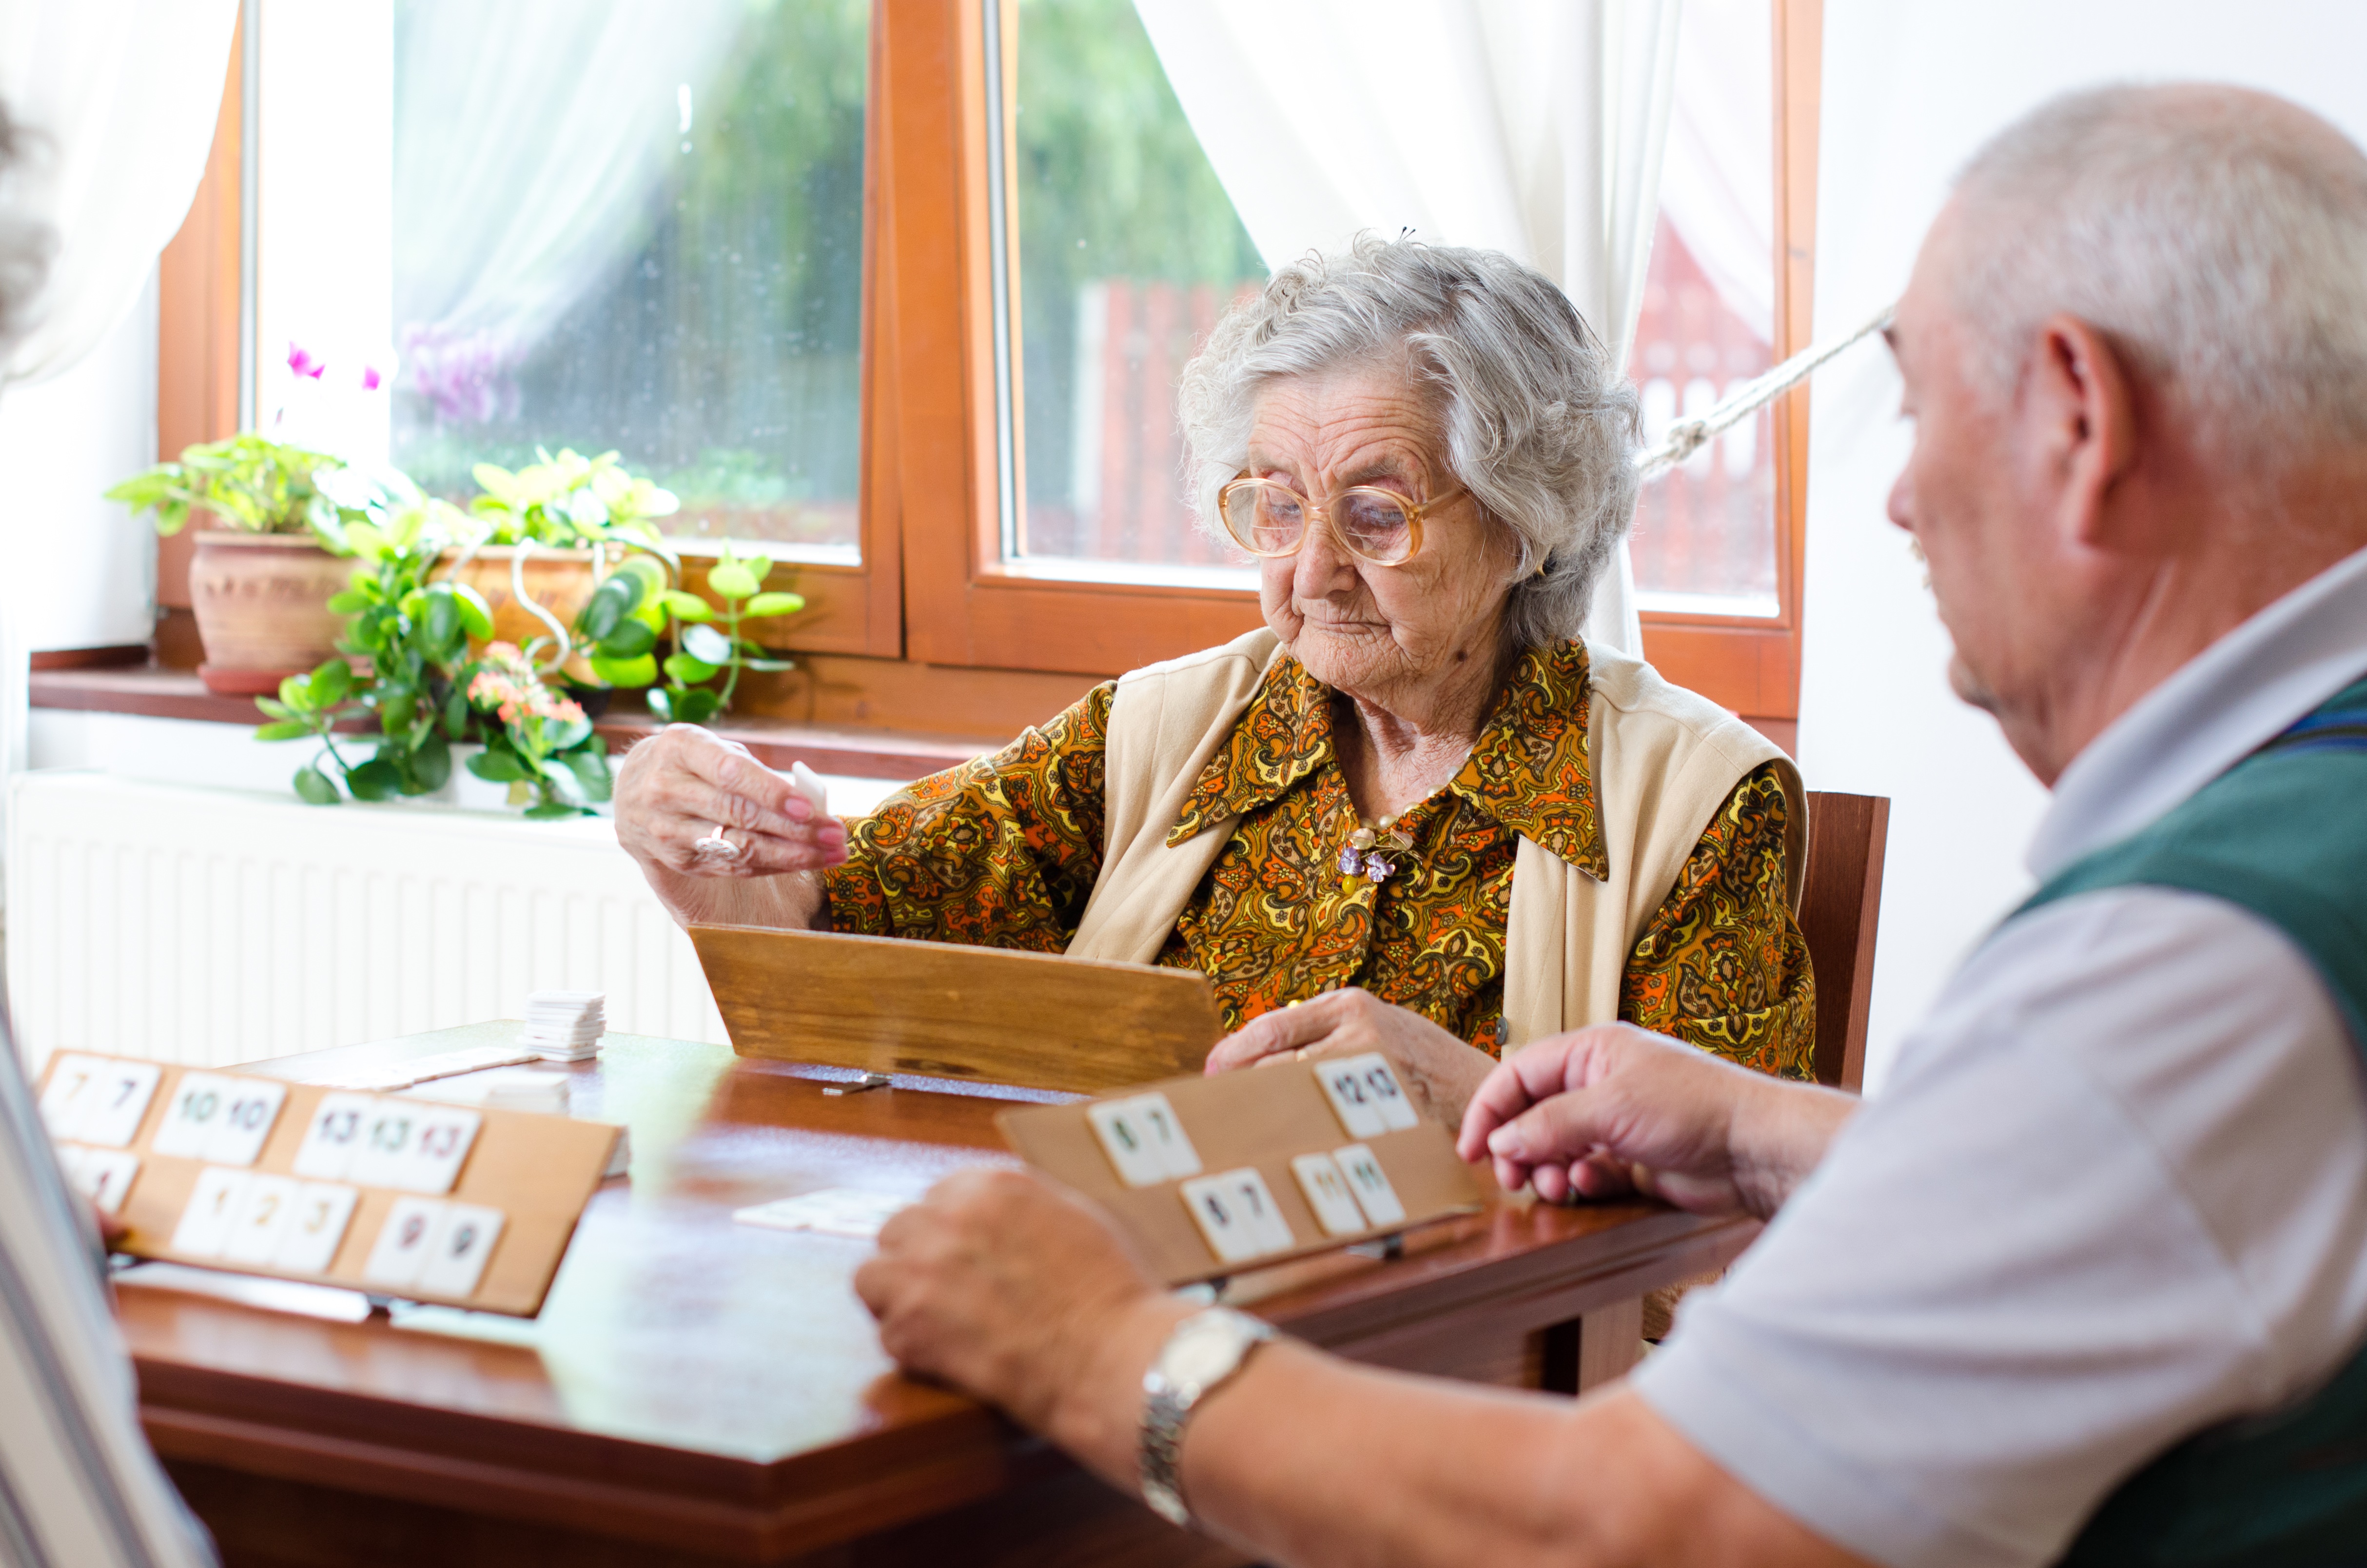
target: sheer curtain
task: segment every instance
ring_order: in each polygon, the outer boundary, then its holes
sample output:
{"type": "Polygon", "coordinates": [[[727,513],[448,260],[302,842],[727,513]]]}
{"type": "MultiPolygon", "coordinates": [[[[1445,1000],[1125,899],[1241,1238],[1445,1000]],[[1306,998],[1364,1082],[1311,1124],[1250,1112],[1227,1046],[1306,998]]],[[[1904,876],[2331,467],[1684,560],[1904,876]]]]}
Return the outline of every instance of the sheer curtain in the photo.
{"type": "MultiPolygon", "coordinates": [[[[32,330],[9,354],[0,383],[20,385],[55,378],[85,358],[139,301],[159,253],[183,222],[210,149],[238,8],[233,0],[0,0],[0,97],[28,133],[23,166],[3,187],[9,209],[49,224],[57,242],[32,330]]],[[[5,852],[7,782],[25,767],[28,658],[19,596],[39,589],[21,571],[0,572],[0,852],[5,852]]],[[[12,514],[0,520],[8,559],[21,563],[27,553],[19,530],[49,526],[45,518],[12,514]]]]}
{"type": "MultiPolygon", "coordinates": [[[[1273,266],[1312,248],[1339,249],[1360,229],[1501,250],[1554,277],[1625,367],[1648,259],[1676,51],[1679,0],[1137,0],[1138,9],[1189,120],[1263,258],[1273,266]]],[[[1599,588],[1585,632],[1591,642],[1641,653],[1632,576],[1624,547],[1599,588]]]]}
{"type": "Polygon", "coordinates": [[[701,100],[746,16],[747,0],[405,0],[397,18],[394,324],[406,379],[433,397],[467,400],[528,348],[642,243],[647,200],[684,150],[701,100]]]}
{"type": "Polygon", "coordinates": [[[1773,345],[1772,16],[1767,0],[1687,0],[1674,80],[1659,196],[1659,209],[1702,267],[1725,305],[1773,345]]]}

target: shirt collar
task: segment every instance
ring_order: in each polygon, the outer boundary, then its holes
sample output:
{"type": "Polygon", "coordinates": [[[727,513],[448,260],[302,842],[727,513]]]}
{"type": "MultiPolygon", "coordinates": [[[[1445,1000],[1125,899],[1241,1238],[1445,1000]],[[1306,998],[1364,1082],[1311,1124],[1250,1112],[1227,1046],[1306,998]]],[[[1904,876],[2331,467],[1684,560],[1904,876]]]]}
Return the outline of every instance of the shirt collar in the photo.
{"type": "MultiPolygon", "coordinates": [[[[1572,641],[1527,651],[1522,655],[1451,789],[1510,829],[1602,880],[1608,878],[1608,866],[1591,775],[1589,744],[1589,665],[1583,643],[1572,641]]],[[[1188,795],[1166,842],[1180,845],[1217,821],[1234,818],[1277,800],[1300,779],[1333,758],[1330,689],[1286,655],[1270,666],[1255,696],[1188,795]]]]}
{"type": "Polygon", "coordinates": [[[2074,861],[2145,828],[2367,671],[2367,550],[2361,550],[2287,594],[2209,646],[2108,725],[2064,770],[2025,858],[2030,870],[2044,881],[2074,861]]]}

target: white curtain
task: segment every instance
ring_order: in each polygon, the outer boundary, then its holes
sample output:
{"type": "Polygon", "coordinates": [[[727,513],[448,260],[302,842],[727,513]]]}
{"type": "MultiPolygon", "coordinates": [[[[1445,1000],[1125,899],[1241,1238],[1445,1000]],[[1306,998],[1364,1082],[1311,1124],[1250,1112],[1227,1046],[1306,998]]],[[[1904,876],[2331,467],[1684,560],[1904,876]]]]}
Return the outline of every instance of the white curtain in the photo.
{"type": "MultiPolygon", "coordinates": [[[[1676,51],[1679,0],[1137,0],[1138,9],[1186,115],[1254,242],[1270,267],[1313,249],[1338,250],[1361,229],[1501,250],[1555,278],[1625,367],[1648,260],[1676,51]]],[[[1600,586],[1585,633],[1591,642],[1640,653],[1632,576],[1624,547],[1600,586]]]]}
{"type": "MultiPolygon", "coordinates": [[[[230,0],[0,0],[0,98],[28,132],[25,164],[0,187],[8,208],[48,223],[57,242],[32,330],[8,355],[0,383],[23,385],[58,376],[88,356],[140,298],[159,254],[184,220],[209,156],[239,6],[230,0]]],[[[5,830],[6,781],[25,767],[28,657],[17,596],[36,589],[18,570],[0,570],[0,830],[5,830]]],[[[41,517],[0,517],[0,531],[44,526],[41,517]]],[[[12,564],[24,557],[21,541],[11,540],[6,554],[12,564]]]]}
{"type": "Polygon", "coordinates": [[[1773,346],[1773,198],[1772,17],[1769,0],[1686,0],[1659,191],[1659,210],[1693,256],[1727,307],[1773,346]]]}
{"type": "Polygon", "coordinates": [[[410,0],[397,21],[394,329],[411,383],[440,399],[474,396],[641,244],[649,195],[681,159],[708,89],[749,11],[745,0],[410,0]]]}

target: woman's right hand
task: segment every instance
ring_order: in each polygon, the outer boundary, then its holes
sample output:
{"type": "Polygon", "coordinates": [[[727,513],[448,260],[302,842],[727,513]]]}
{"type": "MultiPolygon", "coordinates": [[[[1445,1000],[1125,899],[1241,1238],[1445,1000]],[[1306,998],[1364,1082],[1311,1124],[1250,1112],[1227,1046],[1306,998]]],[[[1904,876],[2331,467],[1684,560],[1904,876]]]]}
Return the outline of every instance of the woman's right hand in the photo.
{"type": "Polygon", "coordinates": [[[847,859],[845,829],[742,746],[697,725],[674,724],[631,747],[618,770],[614,794],[617,839],[663,892],[662,877],[751,879],[823,869],[847,859]]]}

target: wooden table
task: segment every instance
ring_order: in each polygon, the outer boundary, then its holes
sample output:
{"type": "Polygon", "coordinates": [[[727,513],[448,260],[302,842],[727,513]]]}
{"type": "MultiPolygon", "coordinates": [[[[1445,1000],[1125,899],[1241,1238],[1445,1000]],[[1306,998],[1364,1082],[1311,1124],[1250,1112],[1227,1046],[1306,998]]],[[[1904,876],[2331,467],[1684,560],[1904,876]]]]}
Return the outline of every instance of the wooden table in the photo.
{"type": "MultiPolygon", "coordinates": [[[[1007,1098],[898,1086],[832,1098],[822,1070],[738,1060],[719,1046],[612,1034],[600,1062],[573,1068],[574,1110],[629,1126],[633,1168],[605,1185],[587,1210],[541,1317],[530,1323],[424,1307],[338,1322],[126,1279],[119,1293],[150,1437],[232,1564],[446,1565],[516,1564],[1232,1562],[1226,1550],[1168,1527],[986,1408],[895,1374],[848,1282],[869,1244],[734,1225],[733,1209],[817,1187],[844,1186],[916,1194],[957,1166],[1008,1158],[991,1121],[1007,1098]]],[[[1725,1265],[1756,1229],[1637,1203],[1565,1210],[1500,1199],[1483,1213],[1416,1231],[1395,1260],[1338,1256],[1237,1278],[1225,1296],[1313,1344],[1386,1367],[1566,1390],[1621,1371],[1633,1359],[1640,1293],[1725,1265]]],[[[293,1077],[450,1049],[447,1031],[248,1068],[293,1077]]]]}

